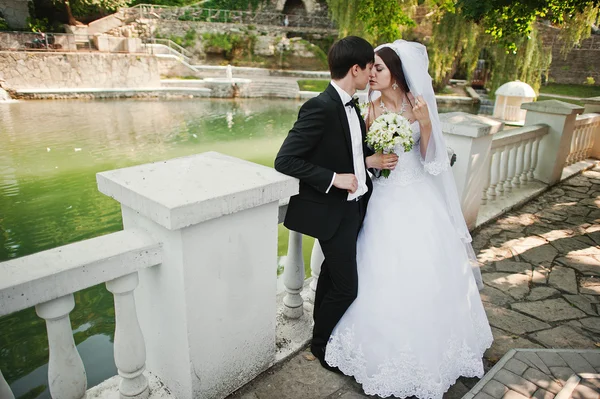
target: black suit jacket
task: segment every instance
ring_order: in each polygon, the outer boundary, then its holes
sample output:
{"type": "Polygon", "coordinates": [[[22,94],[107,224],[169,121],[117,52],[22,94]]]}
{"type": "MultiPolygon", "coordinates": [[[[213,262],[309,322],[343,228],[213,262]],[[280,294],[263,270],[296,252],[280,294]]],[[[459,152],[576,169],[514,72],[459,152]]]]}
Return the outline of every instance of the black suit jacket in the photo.
{"type": "MultiPolygon", "coordinates": [[[[348,192],[332,186],[328,193],[325,192],[332,182],[333,173],[355,173],[353,163],[351,137],[345,106],[335,88],[330,84],[324,92],[306,102],[301,108],[296,122],[283,143],[275,160],[275,170],[300,179],[299,194],[291,197],[284,223],[287,228],[323,240],[331,238],[337,230],[346,209],[343,205],[347,200],[348,192]]],[[[363,140],[363,153],[365,157],[374,153],[365,145],[366,131],[364,120],[359,116],[363,140]]],[[[368,191],[364,198],[367,202],[372,192],[372,183],[367,173],[367,182],[368,191]]]]}

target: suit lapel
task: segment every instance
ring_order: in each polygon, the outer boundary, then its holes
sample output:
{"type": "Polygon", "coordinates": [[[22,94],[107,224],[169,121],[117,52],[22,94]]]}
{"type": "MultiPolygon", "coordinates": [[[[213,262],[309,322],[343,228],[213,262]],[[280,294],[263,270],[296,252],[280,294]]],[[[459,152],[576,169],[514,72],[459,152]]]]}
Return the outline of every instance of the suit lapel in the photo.
{"type": "MultiPolygon", "coordinates": [[[[352,148],[352,144],[349,124],[347,115],[344,104],[343,105],[339,95],[334,87],[330,83],[326,90],[326,91],[334,102],[335,102],[338,115],[346,141],[347,148],[351,159],[353,155],[352,148]]],[[[361,128],[362,131],[362,125],[361,128]]]]}

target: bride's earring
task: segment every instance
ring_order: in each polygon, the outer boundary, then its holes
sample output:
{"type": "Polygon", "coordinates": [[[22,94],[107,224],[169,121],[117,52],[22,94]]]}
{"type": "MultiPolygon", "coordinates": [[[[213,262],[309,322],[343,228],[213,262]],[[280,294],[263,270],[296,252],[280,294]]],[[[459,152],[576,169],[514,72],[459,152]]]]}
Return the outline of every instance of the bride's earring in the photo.
{"type": "Polygon", "coordinates": [[[396,82],[395,81],[392,85],[392,89],[395,90],[399,87],[398,86],[396,82]]]}

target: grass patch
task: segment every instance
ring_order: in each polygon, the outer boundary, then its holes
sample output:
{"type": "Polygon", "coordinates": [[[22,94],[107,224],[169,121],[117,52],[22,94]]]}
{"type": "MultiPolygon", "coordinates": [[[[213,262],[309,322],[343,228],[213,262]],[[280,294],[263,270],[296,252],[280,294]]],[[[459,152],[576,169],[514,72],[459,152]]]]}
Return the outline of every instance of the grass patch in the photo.
{"type": "Polygon", "coordinates": [[[600,86],[583,85],[550,83],[550,84],[542,86],[540,89],[540,96],[543,96],[543,94],[554,94],[571,96],[584,98],[595,97],[600,96],[600,86]]]}
{"type": "Polygon", "coordinates": [[[298,80],[297,82],[301,91],[308,91],[321,92],[325,90],[329,83],[329,80],[319,80],[313,79],[315,80],[298,80]]]}
{"type": "Polygon", "coordinates": [[[566,99],[550,97],[546,97],[541,94],[537,99],[537,101],[554,100],[562,101],[567,103],[576,104],[574,105],[584,106],[584,103],[580,101],[570,99],[566,99]]]}

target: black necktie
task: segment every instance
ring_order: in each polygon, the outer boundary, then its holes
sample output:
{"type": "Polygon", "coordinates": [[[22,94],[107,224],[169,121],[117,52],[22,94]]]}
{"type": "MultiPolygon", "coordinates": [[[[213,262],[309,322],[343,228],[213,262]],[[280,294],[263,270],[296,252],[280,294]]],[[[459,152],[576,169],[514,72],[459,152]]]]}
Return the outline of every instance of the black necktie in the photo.
{"type": "Polygon", "coordinates": [[[357,97],[353,97],[351,100],[346,103],[345,102],[345,106],[351,106],[355,108],[358,106],[359,99],[357,97]]]}

